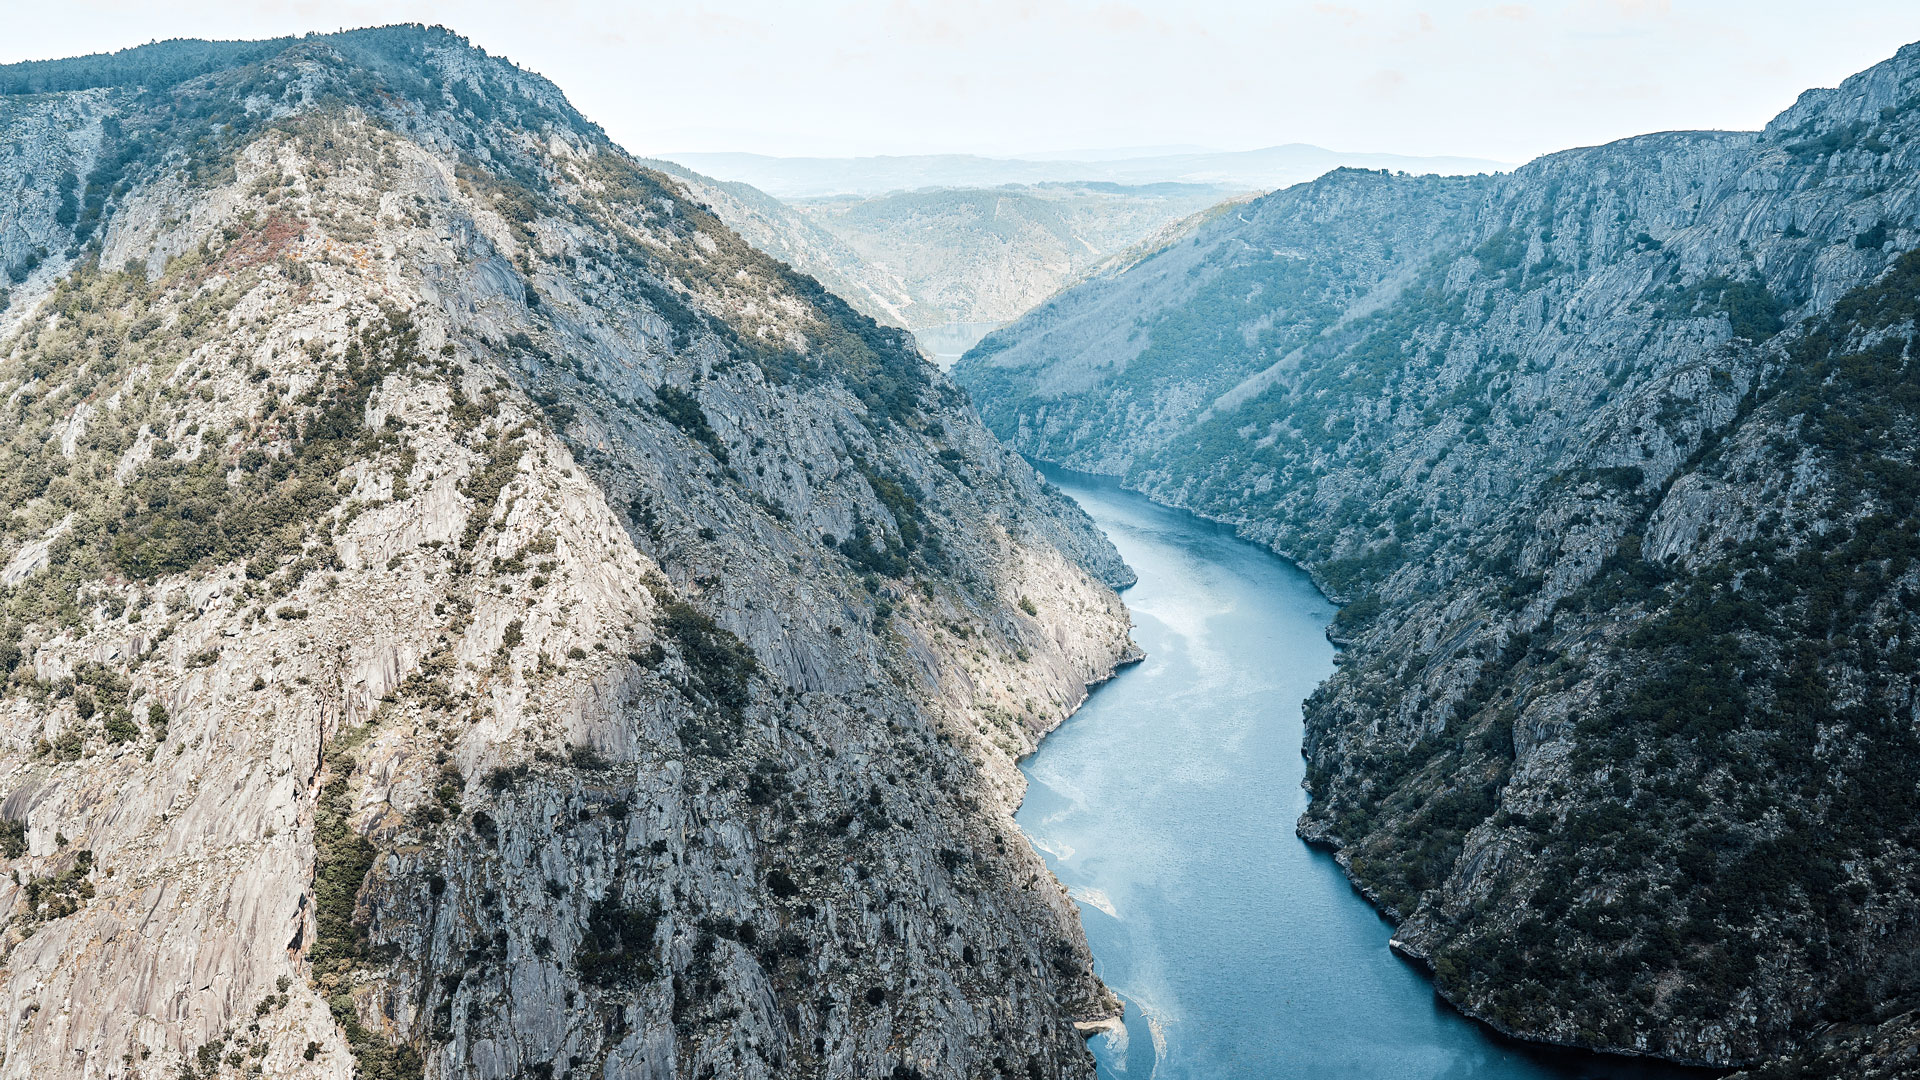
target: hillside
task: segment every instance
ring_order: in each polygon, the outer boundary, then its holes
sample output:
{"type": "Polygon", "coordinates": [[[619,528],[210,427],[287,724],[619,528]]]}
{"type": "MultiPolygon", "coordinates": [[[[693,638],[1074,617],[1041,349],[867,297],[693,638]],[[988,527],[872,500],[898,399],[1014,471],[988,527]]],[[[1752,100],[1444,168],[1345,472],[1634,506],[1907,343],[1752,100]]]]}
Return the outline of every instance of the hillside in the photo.
{"type": "Polygon", "coordinates": [[[268,43],[169,42],[102,57],[0,68],[0,267],[0,441],[0,995],[6,1076],[713,1077],[1092,1075],[1076,1024],[1112,1014],[1070,904],[1011,820],[1023,784],[1013,762],[1132,651],[1113,586],[1130,575],[1091,523],[985,432],[962,395],[893,331],[745,243],[675,179],[632,160],[543,81],[438,29],[392,27],[268,43]]]}
{"type": "Polygon", "coordinates": [[[967,326],[967,347],[987,331],[1020,316],[1107,259],[1228,198],[1232,192],[1208,186],[1169,184],[1144,187],[1064,183],[1025,187],[920,190],[874,197],[797,200],[790,203],[803,219],[839,240],[868,277],[883,275],[907,297],[898,324],[917,332],[967,326]]]}
{"type": "Polygon", "coordinates": [[[1547,156],[1503,176],[1453,179],[1342,171],[1199,224],[1146,258],[1095,277],[985,340],[954,369],[992,427],[1026,454],[1112,475],[1158,499],[1222,520],[1301,563],[1346,606],[1332,630],[1347,647],[1342,670],[1307,702],[1308,839],[1332,846],[1358,886],[1398,923],[1395,947],[1431,965],[1439,991],[1471,1014],[1525,1038],[1721,1065],[1767,1063],[1755,1075],[1904,1075],[1920,991],[1920,731],[1916,731],[1916,405],[1910,349],[1920,297],[1920,45],[1830,90],[1810,91],[1762,132],[1671,132],[1547,156]]]}
{"type": "Polygon", "coordinates": [[[685,190],[749,244],[764,253],[812,277],[859,312],[889,326],[909,329],[918,302],[905,283],[885,268],[868,263],[840,237],[794,207],[744,183],[719,181],[671,162],[646,160],[644,166],[675,177],[685,190]]]}
{"type": "Polygon", "coordinates": [[[1088,271],[1232,196],[1227,190],[1190,184],[1130,188],[1107,184],[1059,184],[988,189],[930,189],[869,198],[779,200],[747,184],[719,181],[672,162],[647,160],[644,166],[677,178],[688,193],[755,248],[815,278],[858,311],[882,323],[912,331],[922,351],[944,368],[984,336],[1085,275],[1088,271]]]}
{"type": "Polygon", "coordinates": [[[1080,278],[1092,268],[1229,197],[1231,192],[1206,186],[1168,185],[1134,188],[1105,184],[1063,184],[985,189],[930,189],[869,198],[838,198],[780,201],[745,183],[718,181],[673,163],[649,161],[645,165],[678,178],[689,192],[753,246],[817,279],[859,311],[883,323],[914,331],[923,351],[945,366],[984,336],[1080,278]]]}

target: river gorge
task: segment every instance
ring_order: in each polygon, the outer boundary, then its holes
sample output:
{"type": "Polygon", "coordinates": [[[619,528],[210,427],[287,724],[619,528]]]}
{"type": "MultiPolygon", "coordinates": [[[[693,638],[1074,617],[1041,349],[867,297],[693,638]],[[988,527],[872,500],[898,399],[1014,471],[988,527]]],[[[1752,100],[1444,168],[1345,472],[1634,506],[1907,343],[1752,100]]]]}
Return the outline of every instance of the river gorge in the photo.
{"type": "Polygon", "coordinates": [[[1529,1080],[1650,1080],[1709,1075],[1625,1059],[1570,1054],[1504,1041],[1441,1002],[1423,973],[1388,950],[1391,927],[1351,888],[1334,859],[1296,838],[1293,825],[1303,810],[1300,702],[1335,668],[1335,650],[1323,633],[1335,610],[1303,572],[1219,525],[1153,503],[1100,478],[1043,467],[1043,474],[1087,509],[1140,577],[1125,594],[1146,659],[1103,687],[1025,763],[1030,786],[1018,820],[1077,902],[1102,976],[1127,1004],[1125,1028],[1093,1040],[1103,1077],[1131,1080],[1225,1077],[1529,1080]]]}

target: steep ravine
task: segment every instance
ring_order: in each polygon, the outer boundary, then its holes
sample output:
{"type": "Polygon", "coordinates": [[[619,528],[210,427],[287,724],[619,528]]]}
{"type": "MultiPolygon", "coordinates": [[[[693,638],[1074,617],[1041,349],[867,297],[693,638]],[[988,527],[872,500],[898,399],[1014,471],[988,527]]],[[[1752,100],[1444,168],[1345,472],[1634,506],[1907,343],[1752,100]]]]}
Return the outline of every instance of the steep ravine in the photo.
{"type": "Polygon", "coordinates": [[[1139,262],[1069,291],[981,345],[955,368],[992,428],[1033,456],[1115,476],[1159,501],[1193,509],[1298,560],[1345,606],[1332,631],[1350,646],[1341,670],[1307,702],[1308,807],[1301,834],[1334,847],[1356,883],[1397,922],[1400,947],[1431,964],[1439,991],[1473,1015],[1524,1038],[1722,1065],[1764,1064],[1763,1075],[1900,1075],[1913,1067],[1911,1011],[1920,1000],[1920,743],[1915,707],[1916,403],[1910,353],[1920,292],[1920,170],[1920,46],[1830,89],[1809,92],[1760,133],[1664,133],[1548,156],[1501,177],[1454,180],[1341,171],[1201,225],[1139,262]]]}
{"type": "Polygon", "coordinates": [[[1117,1007],[1093,974],[1074,908],[1013,825],[1022,756],[1130,652],[1118,556],[1074,505],[1048,492],[905,339],[749,247],[668,177],[639,167],[541,80],[440,31],[401,26],[264,45],[175,44],[0,73],[0,190],[10,191],[0,261],[18,271],[0,318],[0,676],[0,1004],[0,1076],[718,1077],[1091,1075],[1092,1062],[1075,1027],[1117,1007]]]}

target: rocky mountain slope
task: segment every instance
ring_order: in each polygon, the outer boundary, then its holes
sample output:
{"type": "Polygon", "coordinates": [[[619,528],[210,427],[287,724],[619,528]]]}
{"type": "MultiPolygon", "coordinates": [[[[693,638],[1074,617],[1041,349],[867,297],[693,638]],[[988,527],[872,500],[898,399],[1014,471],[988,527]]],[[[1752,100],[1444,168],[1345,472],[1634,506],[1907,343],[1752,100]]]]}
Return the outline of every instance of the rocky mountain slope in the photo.
{"type": "Polygon", "coordinates": [[[1060,297],[984,342],[955,369],[991,425],[1026,453],[1113,475],[1157,498],[1222,520],[1304,564],[1340,600],[1344,668],[1307,703],[1308,838],[1334,846],[1355,882],[1399,924],[1395,947],[1430,964],[1444,996],[1505,1031],[1535,1039],[1720,1065],[1759,1064],[1755,1076],[1905,1075],[1920,989],[1920,731],[1915,724],[1919,520],[1913,346],[1919,301],[1920,189],[1920,45],[1830,90],[1810,91],[1760,133],[1675,132],[1555,154],[1494,179],[1409,178],[1348,171],[1268,196],[1060,297]]]}
{"type": "Polygon", "coordinates": [[[675,163],[643,159],[643,166],[673,176],[689,194],[707,206],[715,216],[756,249],[811,276],[858,311],[886,325],[910,329],[917,299],[897,274],[868,263],[840,237],[794,207],[745,183],[718,181],[675,163]]]}
{"type": "Polygon", "coordinates": [[[997,443],[908,340],[748,246],[669,176],[641,167],[572,110],[553,86],[438,29],[397,27],[272,43],[169,42],[110,56],[0,70],[0,260],[10,275],[0,331],[0,981],[0,1076],[119,1077],[1091,1076],[1076,1024],[1111,1014],[1069,902],[1011,821],[1022,784],[1013,761],[1129,654],[1121,563],[1094,528],[997,443]]]}

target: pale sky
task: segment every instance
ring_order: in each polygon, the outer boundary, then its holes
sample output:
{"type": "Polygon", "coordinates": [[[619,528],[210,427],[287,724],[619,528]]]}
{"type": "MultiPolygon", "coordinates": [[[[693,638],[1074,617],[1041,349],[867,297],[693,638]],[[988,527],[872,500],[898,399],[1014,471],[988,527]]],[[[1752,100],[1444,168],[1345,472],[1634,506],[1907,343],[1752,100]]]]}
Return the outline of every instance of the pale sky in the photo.
{"type": "Polygon", "coordinates": [[[250,38],[403,21],[441,23],[557,82],[580,109],[632,152],[749,151],[787,156],[952,152],[1003,154],[1101,147],[1193,145],[1236,150],[1299,141],[1347,151],[1461,155],[1519,162],[1548,151],[1668,128],[1757,128],[1809,86],[1829,86],[1920,38],[1918,0],[1574,0],[1562,3],[1006,0],[860,0],[606,3],[583,0],[320,2],[313,0],[67,0],[57,3],[0,0],[0,62],[105,51],[167,37],[250,38]]]}

